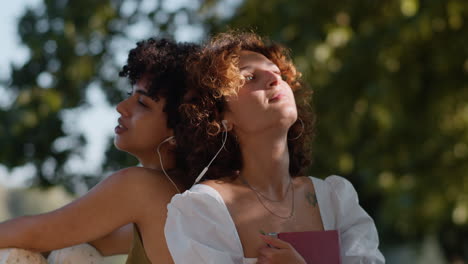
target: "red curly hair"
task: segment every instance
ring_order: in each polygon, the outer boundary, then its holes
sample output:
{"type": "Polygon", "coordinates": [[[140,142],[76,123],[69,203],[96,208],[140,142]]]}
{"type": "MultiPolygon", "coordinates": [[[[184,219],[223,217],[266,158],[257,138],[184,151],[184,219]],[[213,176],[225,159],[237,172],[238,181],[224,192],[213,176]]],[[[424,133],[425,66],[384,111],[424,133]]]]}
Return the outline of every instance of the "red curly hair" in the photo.
{"type": "MultiPolygon", "coordinates": [[[[298,119],[291,127],[288,132],[288,144],[290,160],[290,172],[293,177],[299,176],[310,163],[310,150],[314,119],[309,105],[311,93],[303,89],[300,81],[301,73],[297,71],[289,56],[289,51],[284,47],[264,39],[253,33],[228,32],[217,35],[188,63],[189,81],[189,90],[184,103],[180,106],[182,121],[175,131],[178,144],[177,156],[184,161],[178,164],[184,164],[189,177],[194,180],[220,148],[222,140],[222,122],[224,114],[228,108],[226,98],[235,95],[244,84],[245,80],[241,74],[238,65],[241,51],[253,51],[263,55],[279,67],[282,76],[292,89],[295,95],[298,109],[298,119]]],[[[239,144],[234,134],[229,132],[225,148],[215,160],[206,174],[205,179],[215,179],[227,177],[235,179],[242,168],[242,159],[239,144]]]]}

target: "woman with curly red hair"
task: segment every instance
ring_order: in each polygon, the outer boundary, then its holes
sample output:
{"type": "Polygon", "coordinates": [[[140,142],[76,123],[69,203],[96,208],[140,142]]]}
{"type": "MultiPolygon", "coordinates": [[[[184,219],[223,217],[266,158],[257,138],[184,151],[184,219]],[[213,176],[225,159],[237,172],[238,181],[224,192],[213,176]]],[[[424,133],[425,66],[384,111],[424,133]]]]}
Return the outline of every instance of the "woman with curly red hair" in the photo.
{"type": "Polygon", "coordinates": [[[383,257],[378,249],[378,235],[373,221],[359,205],[356,192],[350,182],[341,177],[331,176],[323,180],[311,177],[302,177],[304,170],[309,163],[313,121],[313,117],[307,104],[310,100],[305,89],[301,89],[300,76],[284,47],[263,40],[253,33],[231,33],[218,34],[196,57],[190,64],[191,89],[182,105],[182,121],[176,130],[179,157],[185,157],[188,174],[196,182],[204,180],[181,195],[176,195],[168,206],[168,216],[165,228],[165,233],[168,246],[175,263],[237,263],[305,263],[304,258],[288,243],[277,238],[261,235],[260,231],[268,233],[338,230],[340,237],[342,263],[384,263],[383,257]]]}

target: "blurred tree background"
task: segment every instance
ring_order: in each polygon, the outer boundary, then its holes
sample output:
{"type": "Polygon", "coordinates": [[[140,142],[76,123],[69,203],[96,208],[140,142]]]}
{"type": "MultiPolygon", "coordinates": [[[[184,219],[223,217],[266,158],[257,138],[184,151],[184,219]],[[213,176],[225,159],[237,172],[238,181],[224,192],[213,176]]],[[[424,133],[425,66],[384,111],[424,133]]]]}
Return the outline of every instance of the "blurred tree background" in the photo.
{"type": "Polygon", "coordinates": [[[12,104],[0,107],[0,163],[11,169],[31,163],[36,171],[34,185],[44,186],[65,185],[72,191],[77,178],[91,186],[101,179],[106,172],[136,163],[129,156],[116,151],[110,143],[101,169],[94,173],[78,173],[67,170],[67,161],[72,157],[82,155],[86,141],[82,135],[64,126],[64,113],[87,105],[87,93],[91,87],[100,87],[112,105],[120,100],[128,86],[117,74],[122,62],[115,59],[117,52],[126,54],[135,41],[156,35],[173,36],[177,39],[198,39],[232,28],[253,30],[291,48],[293,59],[303,73],[305,83],[314,90],[313,106],[317,115],[317,135],[314,145],[314,164],[310,171],[311,175],[322,177],[335,173],[350,178],[358,191],[362,205],[376,220],[384,250],[406,243],[422,241],[426,236],[433,236],[442,244],[446,258],[451,262],[468,259],[468,2],[464,0],[431,1],[427,0],[346,1],[290,0],[230,0],[186,1],[181,0],[137,1],[111,0],[91,1],[44,0],[40,6],[27,10],[18,23],[18,33],[30,52],[30,59],[22,66],[12,66],[11,78],[6,81],[12,104]]]}

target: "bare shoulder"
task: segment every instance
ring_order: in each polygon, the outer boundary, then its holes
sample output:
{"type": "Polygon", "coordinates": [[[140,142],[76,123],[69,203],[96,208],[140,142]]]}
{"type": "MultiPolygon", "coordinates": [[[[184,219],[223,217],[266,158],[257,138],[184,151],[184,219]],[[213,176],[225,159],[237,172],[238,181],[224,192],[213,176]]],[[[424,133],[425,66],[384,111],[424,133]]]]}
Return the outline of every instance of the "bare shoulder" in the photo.
{"type": "Polygon", "coordinates": [[[293,179],[293,183],[297,185],[313,185],[312,182],[311,178],[307,176],[297,176],[299,177],[294,177],[293,179]]]}
{"type": "Polygon", "coordinates": [[[215,189],[221,188],[223,184],[224,183],[219,180],[206,180],[200,183],[201,184],[206,185],[211,187],[215,189]]]}
{"type": "Polygon", "coordinates": [[[202,184],[209,186],[217,190],[218,192],[223,191],[229,190],[236,187],[238,184],[236,180],[233,180],[229,178],[225,177],[226,178],[222,178],[214,180],[207,180],[202,182],[202,184]]]}
{"type": "Polygon", "coordinates": [[[161,172],[151,169],[140,167],[130,167],[118,171],[112,174],[105,179],[103,183],[111,184],[118,189],[125,190],[125,192],[130,193],[134,196],[146,199],[150,197],[159,198],[159,199],[168,200],[177,193],[176,189],[166,176],[161,172]]]}
{"type": "Polygon", "coordinates": [[[244,185],[240,183],[238,179],[234,180],[230,178],[226,177],[227,178],[223,178],[215,180],[208,180],[201,183],[211,187],[217,191],[222,197],[225,202],[227,204],[238,199],[238,198],[243,196],[248,189],[246,189],[244,185]]]}
{"type": "Polygon", "coordinates": [[[314,186],[312,180],[307,176],[297,176],[299,177],[294,177],[293,180],[294,187],[296,190],[303,191],[310,191],[314,192],[314,186]]]}

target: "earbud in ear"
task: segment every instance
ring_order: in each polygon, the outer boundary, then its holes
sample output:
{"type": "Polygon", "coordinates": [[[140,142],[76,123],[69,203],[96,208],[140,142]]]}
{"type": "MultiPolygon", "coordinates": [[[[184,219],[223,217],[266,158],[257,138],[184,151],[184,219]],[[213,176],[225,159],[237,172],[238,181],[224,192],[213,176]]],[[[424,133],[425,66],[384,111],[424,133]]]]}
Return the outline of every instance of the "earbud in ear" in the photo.
{"type": "Polygon", "coordinates": [[[173,136],[169,141],[169,144],[172,145],[176,145],[176,140],[173,136]]]}
{"type": "Polygon", "coordinates": [[[158,145],[158,150],[159,148],[162,144],[163,144],[167,142],[172,145],[175,145],[176,143],[175,137],[173,136],[171,136],[169,137],[164,140],[158,145]]]}
{"type": "Polygon", "coordinates": [[[227,120],[222,120],[222,124],[226,132],[228,130],[227,126],[228,122],[227,120]]]}

